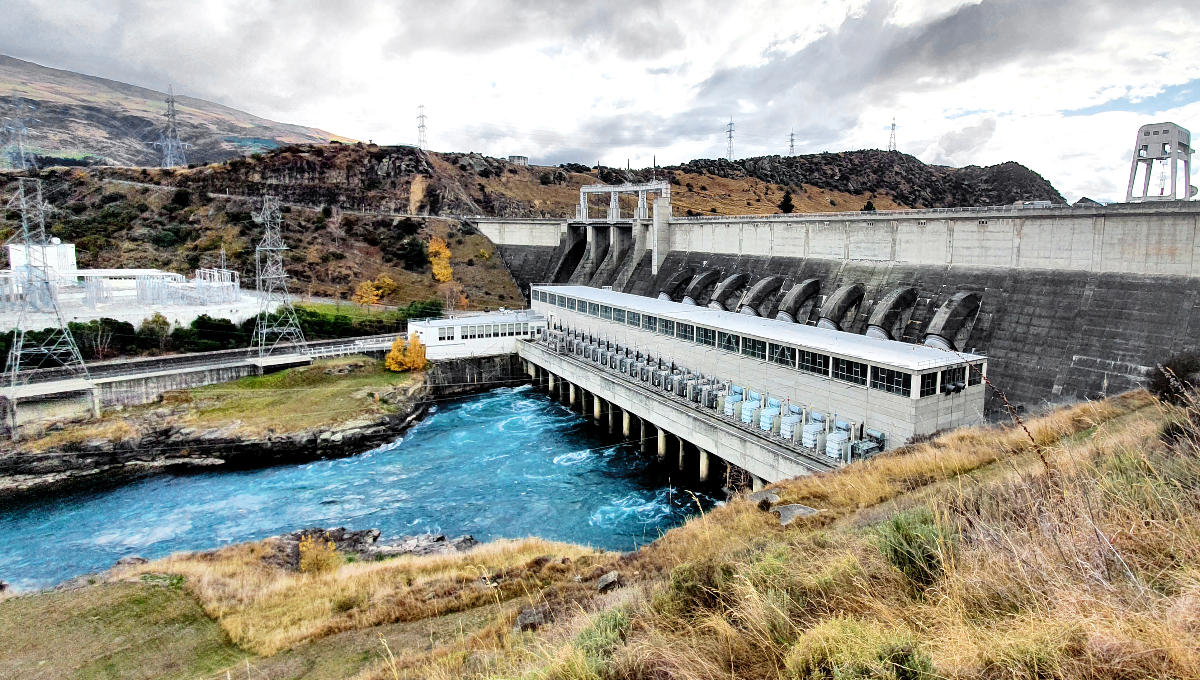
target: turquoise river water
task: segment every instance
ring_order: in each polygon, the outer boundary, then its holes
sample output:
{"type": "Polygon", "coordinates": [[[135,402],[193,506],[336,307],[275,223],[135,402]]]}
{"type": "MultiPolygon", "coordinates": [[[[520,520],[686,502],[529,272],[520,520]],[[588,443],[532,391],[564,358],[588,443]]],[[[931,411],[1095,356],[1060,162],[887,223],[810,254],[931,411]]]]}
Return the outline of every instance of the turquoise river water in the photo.
{"type": "Polygon", "coordinates": [[[210,549],[232,543],[255,540],[309,526],[381,529],[382,539],[428,532],[456,535],[467,533],[479,540],[535,536],[625,551],[649,542],[714,500],[700,492],[689,492],[629,444],[615,444],[577,415],[528,387],[503,389],[440,404],[425,420],[388,445],[346,458],[263,468],[158,475],[115,487],[76,492],[0,507],[0,577],[18,589],[45,587],[79,575],[106,569],[122,556],[161,557],[177,551],[210,549]]]}

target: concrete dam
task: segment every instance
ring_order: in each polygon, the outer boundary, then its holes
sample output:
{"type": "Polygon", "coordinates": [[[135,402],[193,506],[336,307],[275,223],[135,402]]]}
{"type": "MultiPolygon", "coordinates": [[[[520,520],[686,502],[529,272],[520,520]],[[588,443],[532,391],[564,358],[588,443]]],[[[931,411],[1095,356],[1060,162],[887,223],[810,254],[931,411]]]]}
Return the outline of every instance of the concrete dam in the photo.
{"type": "MultiPolygon", "coordinates": [[[[648,202],[645,187],[614,187],[607,217],[597,219],[581,209],[574,219],[480,218],[475,224],[491,239],[526,294],[534,283],[573,283],[852,332],[988,356],[990,379],[1018,409],[1038,410],[1049,404],[1107,396],[1140,386],[1156,363],[1200,343],[1200,204],[1184,201],[1152,202],[1083,207],[1033,205],[853,213],[683,217],[672,216],[668,191],[648,202]],[[621,190],[639,191],[638,208],[623,217],[616,196],[621,190]]],[[[993,418],[1003,410],[1002,400],[990,393],[986,406],[993,418]]]]}

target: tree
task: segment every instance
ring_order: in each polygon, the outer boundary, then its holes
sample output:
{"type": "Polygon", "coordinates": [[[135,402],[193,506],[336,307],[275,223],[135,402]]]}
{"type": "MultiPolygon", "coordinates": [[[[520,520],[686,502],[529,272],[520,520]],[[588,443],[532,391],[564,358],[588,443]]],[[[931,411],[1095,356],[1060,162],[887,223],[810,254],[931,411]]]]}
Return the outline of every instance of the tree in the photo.
{"type": "Polygon", "coordinates": [[[379,303],[380,297],[380,292],[376,285],[373,281],[367,280],[360,283],[355,290],[352,298],[354,302],[365,307],[379,303]]]}
{"type": "Polygon", "coordinates": [[[375,287],[378,291],[381,298],[387,298],[396,292],[398,288],[398,284],[390,277],[386,274],[382,274],[376,278],[374,283],[375,287]]]}
{"type": "Polygon", "coordinates": [[[872,200],[868,199],[863,207],[860,211],[867,212],[872,212],[876,211],[876,207],[874,205],[872,200]]]}
{"type": "Polygon", "coordinates": [[[169,320],[160,312],[156,311],[154,315],[142,321],[137,333],[139,342],[143,347],[157,349],[161,351],[166,349],[171,335],[172,326],[169,320]]]}
{"type": "Polygon", "coordinates": [[[782,199],[778,205],[781,212],[786,213],[793,213],[795,208],[790,190],[785,192],[782,199]]]}
{"type": "Polygon", "coordinates": [[[389,370],[395,372],[423,370],[427,363],[425,352],[425,346],[421,343],[417,334],[410,334],[407,344],[400,335],[395,340],[389,352],[385,358],[385,367],[389,370]]]}
{"type": "Polygon", "coordinates": [[[445,240],[440,237],[435,236],[430,240],[428,248],[429,257],[432,264],[432,271],[434,279],[439,282],[449,282],[453,277],[453,271],[449,262],[451,254],[449,247],[445,240]]]}

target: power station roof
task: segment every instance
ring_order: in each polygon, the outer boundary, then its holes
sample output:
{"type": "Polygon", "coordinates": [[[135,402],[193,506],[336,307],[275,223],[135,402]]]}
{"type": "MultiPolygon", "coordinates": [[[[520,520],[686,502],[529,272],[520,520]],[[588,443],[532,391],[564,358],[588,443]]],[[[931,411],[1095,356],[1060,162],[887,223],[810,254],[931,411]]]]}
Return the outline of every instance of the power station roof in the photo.
{"type": "Polygon", "coordinates": [[[867,362],[902,368],[911,371],[922,371],[984,360],[982,355],[946,351],[930,346],[872,337],[864,335],[715,309],[586,286],[534,285],[536,289],[678,321],[816,351],[860,359],[867,362]]]}

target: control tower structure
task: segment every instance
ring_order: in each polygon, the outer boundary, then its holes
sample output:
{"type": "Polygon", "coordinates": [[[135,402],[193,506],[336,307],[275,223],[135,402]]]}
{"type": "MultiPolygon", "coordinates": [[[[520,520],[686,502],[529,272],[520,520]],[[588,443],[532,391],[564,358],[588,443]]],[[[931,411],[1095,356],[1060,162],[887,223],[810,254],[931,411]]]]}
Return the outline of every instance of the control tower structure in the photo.
{"type": "Polygon", "coordinates": [[[1190,161],[1193,150],[1190,144],[1190,131],[1176,124],[1167,122],[1144,125],[1139,128],[1133,151],[1126,202],[1187,200],[1196,194],[1196,188],[1190,185],[1190,161]],[[1151,191],[1152,176],[1158,178],[1158,192],[1155,196],[1151,191]],[[1141,194],[1135,194],[1135,185],[1141,168],[1141,194]],[[1183,168],[1182,179],[1178,171],[1181,160],[1183,168]]]}

